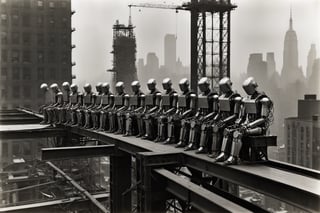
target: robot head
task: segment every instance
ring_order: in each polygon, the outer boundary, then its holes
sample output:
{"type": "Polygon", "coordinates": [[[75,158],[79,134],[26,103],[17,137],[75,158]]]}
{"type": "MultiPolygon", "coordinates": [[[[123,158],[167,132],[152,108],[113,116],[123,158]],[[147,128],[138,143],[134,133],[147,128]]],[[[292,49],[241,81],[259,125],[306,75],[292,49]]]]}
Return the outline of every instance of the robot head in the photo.
{"type": "Polygon", "coordinates": [[[180,80],[179,85],[181,91],[184,92],[188,91],[189,89],[189,80],[186,78],[184,78],[180,80]]]}
{"type": "Polygon", "coordinates": [[[131,84],[132,91],[135,93],[139,92],[141,86],[140,85],[139,81],[133,81],[131,84]]]}
{"type": "Polygon", "coordinates": [[[253,77],[250,77],[248,78],[244,81],[242,86],[245,91],[248,95],[253,95],[257,90],[255,89],[259,86],[258,85],[253,77]]]}
{"type": "Polygon", "coordinates": [[[72,84],[70,87],[72,92],[75,93],[78,91],[78,86],[76,84],[72,84]]]}
{"type": "Polygon", "coordinates": [[[63,102],[63,93],[62,92],[58,92],[57,95],[58,99],[58,103],[62,104],[63,102]]]}
{"type": "Polygon", "coordinates": [[[40,86],[40,89],[44,91],[48,91],[48,85],[46,83],[42,83],[40,86]]]}
{"type": "Polygon", "coordinates": [[[102,92],[107,93],[109,92],[110,86],[108,82],[106,82],[102,84],[102,92]]]}
{"type": "Polygon", "coordinates": [[[209,88],[210,86],[210,82],[208,78],[206,77],[201,78],[198,82],[198,86],[201,92],[205,92],[211,88],[209,88]]]}
{"type": "Polygon", "coordinates": [[[163,84],[163,89],[166,90],[167,90],[171,89],[172,83],[170,78],[165,78],[164,80],[163,78],[162,86],[163,84]]]}
{"type": "Polygon", "coordinates": [[[59,91],[59,89],[58,84],[54,83],[52,84],[51,84],[50,88],[54,93],[58,93],[59,91]]]}
{"type": "Polygon", "coordinates": [[[63,90],[68,91],[70,91],[70,84],[68,82],[64,82],[62,85],[63,90]]]}
{"type": "Polygon", "coordinates": [[[100,82],[99,81],[96,85],[96,91],[99,93],[103,92],[102,91],[102,83],[100,82]]]}
{"type": "Polygon", "coordinates": [[[118,94],[122,94],[124,91],[124,83],[122,81],[118,81],[120,82],[117,82],[115,86],[116,88],[116,90],[118,94]]]}
{"type": "Polygon", "coordinates": [[[91,84],[87,83],[84,85],[84,90],[86,93],[90,93],[92,91],[92,87],[91,84]]]}
{"type": "Polygon", "coordinates": [[[151,91],[155,90],[156,88],[156,80],[152,78],[148,80],[147,85],[148,89],[151,91]]]}
{"type": "Polygon", "coordinates": [[[224,94],[229,92],[232,91],[232,83],[230,79],[231,78],[225,77],[223,78],[219,81],[219,87],[221,92],[224,93],[224,94]]]}

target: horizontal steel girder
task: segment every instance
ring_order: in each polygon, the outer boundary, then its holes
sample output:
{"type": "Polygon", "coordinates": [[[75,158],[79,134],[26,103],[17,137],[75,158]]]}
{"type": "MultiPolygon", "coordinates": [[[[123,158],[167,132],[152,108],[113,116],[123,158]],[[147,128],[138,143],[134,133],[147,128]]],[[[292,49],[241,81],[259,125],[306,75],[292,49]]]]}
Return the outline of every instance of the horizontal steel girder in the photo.
{"type": "Polygon", "coordinates": [[[115,150],[115,146],[113,145],[99,145],[97,146],[83,146],[65,147],[47,148],[43,148],[42,151],[42,160],[56,160],[65,159],[82,158],[86,158],[99,157],[108,156],[114,154],[115,150]]]}

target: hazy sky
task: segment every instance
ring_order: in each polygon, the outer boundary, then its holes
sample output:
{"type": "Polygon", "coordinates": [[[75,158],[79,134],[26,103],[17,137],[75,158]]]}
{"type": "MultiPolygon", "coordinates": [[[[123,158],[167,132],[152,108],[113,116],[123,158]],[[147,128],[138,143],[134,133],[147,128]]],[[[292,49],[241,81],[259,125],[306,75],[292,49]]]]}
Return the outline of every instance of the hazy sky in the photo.
{"type": "MultiPolygon", "coordinates": [[[[281,72],[284,35],[289,26],[290,3],[292,4],[293,14],[293,26],[296,31],[298,38],[299,62],[305,73],[307,56],[311,43],[315,43],[320,58],[320,0],[234,0],[233,3],[237,4],[238,8],[232,12],[231,31],[231,76],[246,72],[249,54],[259,52],[275,52],[277,70],[281,72]]],[[[117,19],[121,22],[127,24],[128,20],[129,10],[127,5],[131,3],[141,3],[145,2],[152,3],[178,4],[184,1],[176,0],[143,0],[72,0],[72,8],[77,12],[72,17],[72,24],[76,29],[72,36],[73,42],[77,46],[73,51],[73,59],[77,64],[73,69],[73,74],[77,75],[76,82],[81,83],[87,81],[93,83],[100,81],[109,81],[109,76],[105,70],[112,68],[112,26],[117,19]]],[[[172,10],[137,8],[132,8],[132,22],[136,26],[135,30],[137,42],[137,58],[145,58],[148,52],[156,52],[160,60],[160,64],[163,64],[163,48],[164,34],[177,32],[177,54],[185,65],[190,63],[190,14],[186,11],[181,11],[177,14],[172,10]]]]}

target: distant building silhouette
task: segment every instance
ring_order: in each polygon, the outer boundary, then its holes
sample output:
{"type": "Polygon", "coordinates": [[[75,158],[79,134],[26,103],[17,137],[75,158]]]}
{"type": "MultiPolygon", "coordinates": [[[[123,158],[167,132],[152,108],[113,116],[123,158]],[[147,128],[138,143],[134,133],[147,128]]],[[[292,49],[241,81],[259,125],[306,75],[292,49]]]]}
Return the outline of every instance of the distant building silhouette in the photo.
{"type": "Polygon", "coordinates": [[[292,13],[290,9],[290,13],[289,28],[285,35],[284,43],[283,58],[283,66],[281,74],[282,80],[285,84],[295,83],[295,82],[299,81],[304,82],[304,77],[301,68],[299,68],[298,53],[298,42],[296,33],[293,29],[293,26],[292,13]]]}
{"type": "Polygon", "coordinates": [[[164,65],[166,69],[170,72],[172,72],[176,71],[176,57],[177,59],[176,52],[176,36],[172,34],[166,34],[164,40],[164,65]]]}
{"type": "Polygon", "coordinates": [[[308,81],[312,73],[313,66],[314,60],[315,60],[317,56],[316,52],[316,48],[315,44],[311,44],[311,46],[308,54],[307,61],[307,66],[306,73],[307,79],[308,81]]]}
{"type": "Polygon", "coordinates": [[[268,77],[267,62],[265,61],[263,61],[263,54],[261,53],[252,53],[254,54],[250,54],[247,69],[247,75],[249,76],[253,76],[256,80],[258,82],[261,84],[268,77]]]}
{"type": "Polygon", "coordinates": [[[316,95],[305,95],[304,100],[298,100],[298,117],[285,118],[285,133],[284,135],[286,144],[287,162],[311,168],[315,169],[320,170],[320,100],[317,100],[316,95]]]}
{"type": "Polygon", "coordinates": [[[320,58],[318,58],[314,60],[312,68],[312,72],[308,81],[308,91],[312,93],[314,93],[320,96],[320,58]]]}
{"type": "Polygon", "coordinates": [[[71,67],[72,69],[71,56],[72,51],[71,36],[72,29],[71,26],[71,0],[31,1],[0,1],[0,26],[1,30],[0,49],[0,67],[1,71],[0,80],[0,89],[1,109],[10,109],[18,107],[27,107],[37,111],[44,101],[44,98],[39,88],[41,84],[45,82],[49,85],[56,82],[60,85],[65,81],[71,82],[72,78],[71,67]]]}
{"type": "Polygon", "coordinates": [[[156,54],[157,53],[152,52],[147,54],[147,58],[145,68],[147,72],[154,74],[156,74],[159,69],[159,60],[156,54]]]}

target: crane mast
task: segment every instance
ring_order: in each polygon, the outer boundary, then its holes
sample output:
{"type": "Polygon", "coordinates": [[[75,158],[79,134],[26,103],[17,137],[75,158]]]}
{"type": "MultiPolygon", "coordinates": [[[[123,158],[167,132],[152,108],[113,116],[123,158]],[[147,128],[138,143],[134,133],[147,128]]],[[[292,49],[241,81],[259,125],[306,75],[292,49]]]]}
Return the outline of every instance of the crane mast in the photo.
{"type": "Polygon", "coordinates": [[[237,7],[236,5],[232,4],[230,0],[192,0],[181,5],[150,4],[150,3],[133,4],[127,5],[130,7],[167,9],[182,10],[190,11],[191,15],[190,17],[191,39],[190,43],[191,49],[190,61],[191,63],[191,75],[190,73],[191,88],[195,91],[197,91],[197,83],[199,78],[204,77],[208,77],[211,81],[212,89],[219,91],[218,81],[225,76],[230,77],[230,39],[231,11],[237,7]]]}

